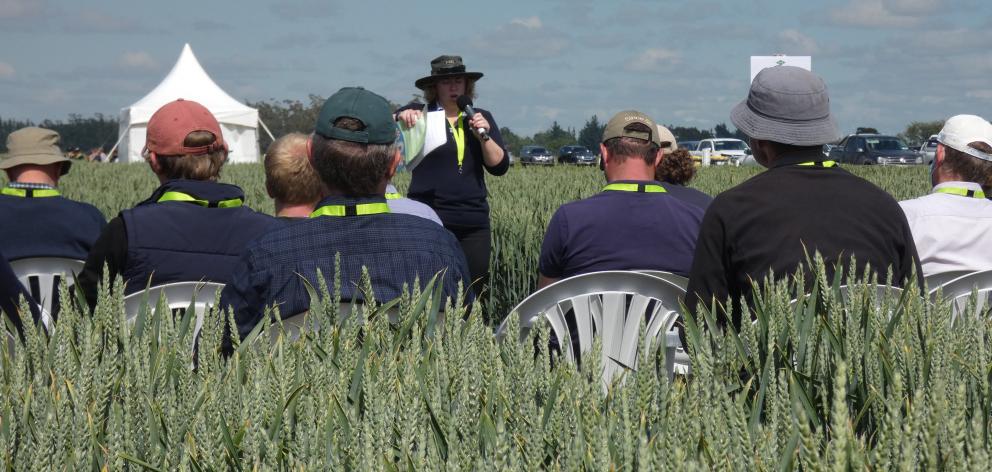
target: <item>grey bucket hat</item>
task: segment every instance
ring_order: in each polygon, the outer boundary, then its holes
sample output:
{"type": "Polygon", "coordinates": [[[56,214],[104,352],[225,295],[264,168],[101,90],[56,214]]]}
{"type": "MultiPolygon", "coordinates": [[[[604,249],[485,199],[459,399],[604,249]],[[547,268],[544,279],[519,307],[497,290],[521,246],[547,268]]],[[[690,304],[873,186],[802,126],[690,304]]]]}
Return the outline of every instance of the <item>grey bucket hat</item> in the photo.
{"type": "Polygon", "coordinates": [[[792,66],[778,66],[765,69],[758,73],[751,85],[747,99],[738,104],[732,111],[730,117],[734,125],[751,138],[799,146],[815,146],[839,141],[841,137],[830,112],[829,97],[824,81],[810,71],[792,66]]]}
{"type": "Polygon", "coordinates": [[[0,158],[0,169],[5,170],[21,165],[28,164],[44,165],[63,162],[62,174],[67,173],[71,164],[70,160],[63,155],[60,146],[60,135],[55,131],[37,127],[27,127],[15,131],[9,134],[6,142],[8,153],[5,157],[0,158]]]}

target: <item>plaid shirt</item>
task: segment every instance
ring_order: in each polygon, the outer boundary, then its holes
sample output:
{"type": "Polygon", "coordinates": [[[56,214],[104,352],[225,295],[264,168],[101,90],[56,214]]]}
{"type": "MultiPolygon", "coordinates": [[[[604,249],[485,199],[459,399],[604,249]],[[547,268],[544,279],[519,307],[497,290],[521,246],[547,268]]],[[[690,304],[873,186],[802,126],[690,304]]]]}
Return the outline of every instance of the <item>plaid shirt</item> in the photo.
{"type": "MultiPolygon", "coordinates": [[[[446,295],[456,297],[458,282],[469,285],[469,273],[463,253],[455,237],[441,226],[426,219],[406,214],[385,213],[369,215],[340,217],[322,216],[293,223],[267,234],[250,245],[240,258],[231,281],[222,292],[222,307],[232,306],[241,336],[247,335],[262,319],[265,306],[278,305],[282,316],[289,317],[309,309],[310,301],[303,279],[318,287],[317,272],[318,268],[332,289],[335,270],[335,254],[340,253],[341,295],[343,301],[363,298],[356,286],[360,283],[363,265],[368,269],[376,300],[389,301],[401,295],[404,283],[412,289],[415,278],[423,285],[438,272],[445,271],[442,281],[446,295]]],[[[362,203],[385,203],[385,198],[357,199],[330,196],[317,205],[354,205],[362,203]]]]}

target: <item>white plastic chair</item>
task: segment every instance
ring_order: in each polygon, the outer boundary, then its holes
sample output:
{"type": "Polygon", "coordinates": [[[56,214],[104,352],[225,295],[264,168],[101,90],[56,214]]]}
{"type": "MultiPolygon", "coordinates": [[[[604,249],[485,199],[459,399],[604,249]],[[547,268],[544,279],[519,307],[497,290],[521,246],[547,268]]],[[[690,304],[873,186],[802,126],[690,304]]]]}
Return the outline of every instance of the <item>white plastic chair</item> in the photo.
{"type": "Polygon", "coordinates": [[[84,265],[83,261],[73,259],[53,257],[36,257],[15,260],[10,262],[11,267],[20,281],[38,303],[41,309],[41,319],[44,326],[49,329],[51,322],[51,314],[53,310],[53,301],[57,296],[59,288],[59,279],[64,280],[70,288],[75,284],[75,275],[81,272],[84,265]],[[32,280],[37,281],[37,290],[33,289],[32,280]]]}
{"type": "Polygon", "coordinates": [[[656,270],[638,270],[638,272],[654,276],[666,280],[675,284],[685,291],[688,285],[688,278],[680,275],[669,272],[656,270]]]}
{"type": "Polygon", "coordinates": [[[925,277],[925,282],[929,296],[935,294],[938,289],[950,282],[964,276],[974,273],[976,271],[964,270],[957,270],[931,274],[925,277]]]}
{"type": "Polygon", "coordinates": [[[642,326],[646,324],[645,341],[648,348],[657,337],[665,335],[667,368],[670,377],[674,372],[675,350],[679,346],[678,335],[673,329],[678,313],[680,299],[684,297],[685,291],[672,282],[642,273],[621,271],[605,271],[580,275],[562,280],[537,291],[518,304],[497,331],[496,336],[501,340],[507,335],[506,330],[510,317],[519,315],[520,337],[524,339],[535,322],[542,316],[549,321],[566,360],[574,363],[576,349],[581,353],[591,350],[595,336],[601,337],[604,388],[623,367],[636,368],[638,340],[642,326]],[[571,312],[574,317],[578,345],[574,347],[567,316],[571,312]]]}
{"type": "MultiPolygon", "coordinates": [[[[940,287],[943,299],[951,301],[952,305],[952,321],[965,312],[972,292],[977,292],[977,299],[975,309],[975,315],[987,316],[990,308],[989,298],[992,293],[992,269],[969,274],[953,280],[940,287]]],[[[937,292],[931,292],[931,300],[937,301],[937,292]]]]}
{"type": "Polygon", "coordinates": [[[223,290],[224,284],[209,282],[176,282],[156,286],[128,295],[124,298],[127,320],[133,322],[140,312],[143,306],[147,305],[152,314],[157,307],[159,298],[164,295],[166,304],[170,310],[187,309],[195,299],[194,309],[196,316],[193,333],[194,344],[202,327],[205,313],[214,305],[216,290],[223,290]]]}

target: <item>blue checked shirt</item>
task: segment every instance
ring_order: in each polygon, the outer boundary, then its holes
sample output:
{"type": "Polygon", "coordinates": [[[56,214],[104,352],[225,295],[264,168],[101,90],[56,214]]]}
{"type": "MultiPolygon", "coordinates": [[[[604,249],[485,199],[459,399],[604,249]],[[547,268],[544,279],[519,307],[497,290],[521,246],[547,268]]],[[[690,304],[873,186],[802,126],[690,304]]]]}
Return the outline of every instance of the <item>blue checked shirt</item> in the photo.
{"type": "MultiPolygon", "coordinates": [[[[427,219],[405,214],[384,213],[371,215],[338,217],[320,216],[291,224],[267,234],[250,244],[237,263],[232,280],[222,292],[222,306],[233,308],[240,336],[244,337],[262,320],[265,306],[277,305],[284,318],[309,310],[310,300],[301,276],[318,288],[318,268],[332,290],[335,267],[335,254],[340,254],[341,290],[342,301],[364,298],[356,286],[360,283],[363,265],[368,269],[376,301],[389,301],[401,295],[404,283],[411,288],[418,275],[422,286],[439,272],[445,271],[442,280],[445,295],[457,297],[459,281],[469,287],[469,272],[464,255],[455,237],[441,226],[427,219]]],[[[340,197],[327,197],[318,206],[386,202],[385,198],[356,199],[340,197]]]]}

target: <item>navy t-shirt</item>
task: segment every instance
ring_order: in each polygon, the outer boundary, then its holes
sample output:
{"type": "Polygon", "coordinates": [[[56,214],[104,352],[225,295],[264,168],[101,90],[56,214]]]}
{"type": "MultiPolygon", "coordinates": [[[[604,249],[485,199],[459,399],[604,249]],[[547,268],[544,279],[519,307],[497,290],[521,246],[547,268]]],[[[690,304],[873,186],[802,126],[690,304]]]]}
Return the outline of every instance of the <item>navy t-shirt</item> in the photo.
{"type": "Polygon", "coordinates": [[[84,260],[106,223],[103,214],[92,205],[58,196],[48,197],[24,197],[0,195],[0,217],[4,222],[0,227],[0,245],[9,261],[32,257],[57,257],[84,260]]]}
{"type": "MultiPolygon", "coordinates": [[[[591,197],[561,206],[551,218],[542,246],[538,270],[543,276],[554,278],[565,278],[585,273],[607,270],[662,270],[686,276],[690,269],[696,241],[704,210],[669,193],[646,193],[619,191],[605,191],[591,197]]],[[[617,181],[616,183],[637,183],[661,185],[657,182],[617,181]]]]}
{"type": "Polygon", "coordinates": [[[714,198],[701,191],[688,187],[671,183],[663,182],[662,185],[669,194],[685,202],[701,208],[705,211],[714,198]]]}

